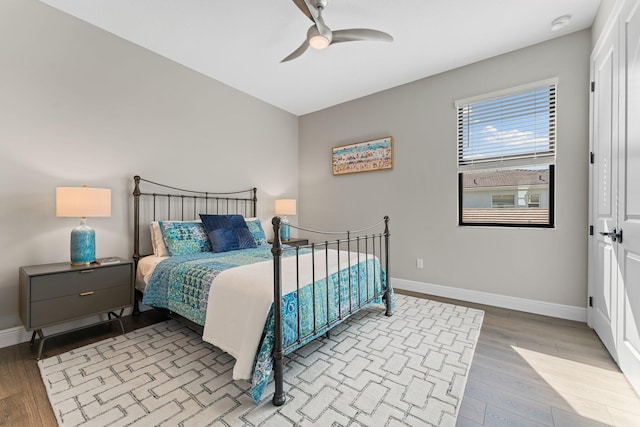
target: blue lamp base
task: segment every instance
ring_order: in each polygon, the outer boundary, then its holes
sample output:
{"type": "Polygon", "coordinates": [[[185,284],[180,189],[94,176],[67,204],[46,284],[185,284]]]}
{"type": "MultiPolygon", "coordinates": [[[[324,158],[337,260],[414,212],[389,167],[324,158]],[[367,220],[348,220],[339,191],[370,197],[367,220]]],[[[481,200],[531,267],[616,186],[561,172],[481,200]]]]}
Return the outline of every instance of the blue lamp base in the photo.
{"type": "Polygon", "coordinates": [[[70,251],[71,265],[77,266],[84,265],[88,265],[95,261],[95,230],[85,224],[87,219],[83,218],[80,225],[72,230],[71,234],[70,251]]]}
{"type": "Polygon", "coordinates": [[[281,240],[284,241],[288,241],[290,238],[290,230],[289,221],[286,216],[282,216],[284,217],[281,217],[281,228],[280,232],[281,240]]]}

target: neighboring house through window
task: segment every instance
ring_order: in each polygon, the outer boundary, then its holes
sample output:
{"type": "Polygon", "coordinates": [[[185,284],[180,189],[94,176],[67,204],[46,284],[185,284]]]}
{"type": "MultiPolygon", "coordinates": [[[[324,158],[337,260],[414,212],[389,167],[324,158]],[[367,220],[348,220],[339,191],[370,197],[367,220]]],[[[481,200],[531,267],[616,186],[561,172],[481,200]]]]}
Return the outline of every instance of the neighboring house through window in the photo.
{"type": "Polygon", "coordinates": [[[554,175],[556,140],[556,96],[557,78],[519,87],[456,102],[458,117],[458,149],[459,203],[458,221],[460,225],[554,227],[554,175]]]}

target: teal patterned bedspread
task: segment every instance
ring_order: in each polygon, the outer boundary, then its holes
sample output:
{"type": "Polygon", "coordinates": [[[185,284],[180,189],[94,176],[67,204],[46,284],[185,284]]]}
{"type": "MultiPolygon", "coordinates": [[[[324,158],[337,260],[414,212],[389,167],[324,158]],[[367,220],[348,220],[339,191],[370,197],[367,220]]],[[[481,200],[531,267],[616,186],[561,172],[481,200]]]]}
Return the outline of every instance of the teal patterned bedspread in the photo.
{"type": "MultiPolygon", "coordinates": [[[[316,281],[314,287],[310,284],[300,288],[299,297],[295,291],[282,297],[282,311],[283,345],[287,354],[315,339],[343,321],[350,311],[354,312],[358,309],[374,302],[379,304],[383,299],[379,296],[387,287],[386,275],[376,257],[353,265],[329,276],[316,281]],[[298,336],[298,315],[300,319],[300,333],[298,336]],[[315,331],[314,328],[314,312],[315,314],[315,331]],[[327,299],[327,286],[329,290],[327,299]]],[[[273,349],[275,341],[273,306],[269,313],[254,366],[251,390],[252,399],[258,404],[266,387],[273,368],[273,349]]],[[[395,304],[395,296],[391,293],[392,308],[395,304]]]]}
{"type": "Polygon", "coordinates": [[[262,247],[217,253],[209,252],[171,256],[157,265],[145,290],[142,302],[148,305],[168,309],[190,320],[199,325],[204,326],[210,286],[219,273],[227,269],[272,259],[271,246],[262,246],[262,247]]]}
{"type": "MultiPolygon", "coordinates": [[[[301,285],[299,293],[295,291],[282,296],[283,344],[289,353],[318,337],[341,322],[348,313],[373,302],[380,302],[381,298],[373,296],[382,294],[387,286],[386,275],[377,259],[370,258],[311,284],[301,285]],[[300,335],[298,331],[298,315],[300,319],[300,335]]],[[[204,325],[209,292],[214,278],[223,270],[239,266],[272,259],[271,247],[254,248],[220,253],[211,252],[174,256],[167,259],[158,264],[144,293],[143,303],[152,306],[166,308],[200,325],[204,325]]],[[[266,387],[273,368],[274,319],[273,306],[269,312],[254,364],[251,392],[252,399],[258,404],[266,387]]],[[[283,256],[295,255],[296,251],[284,251],[283,256]]],[[[309,250],[300,250],[300,255],[309,250]]]]}

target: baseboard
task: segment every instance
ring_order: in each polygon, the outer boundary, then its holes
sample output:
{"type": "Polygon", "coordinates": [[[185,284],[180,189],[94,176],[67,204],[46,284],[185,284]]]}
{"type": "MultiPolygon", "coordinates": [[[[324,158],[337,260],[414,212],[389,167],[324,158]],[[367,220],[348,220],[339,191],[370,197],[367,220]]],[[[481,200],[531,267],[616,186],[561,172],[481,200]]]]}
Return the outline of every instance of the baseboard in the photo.
{"type": "Polygon", "coordinates": [[[31,336],[31,332],[27,332],[21,325],[17,327],[13,327],[8,329],[0,330],[0,348],[8,347],[14,345],[19,344],[23,342],[29,341],[31,336]]]}
{"type": "Polygon", "coordinates": [[[560,304],[528,299],[489,293],[414,281],[394,278],[392,282],[394,288],[398,289],[412,291],[437,296],[488,305],[536,314],[582,322],[586,322],[587,318],[587,308],[560,304]]]}
{"type": "MultiPolygon", "coordinates": [[[[29,341],[31,338],[32,332],[27,331],[21,326],[9,328],[8,329],[0,330],[0,348],[2,348],[18,344],[29,341]]],[[[49,327],[43,330],[45,337],[52,334],[85,326],[90,325],[106,318],[106,314],[99,316],[94,316],[75,321],[49,327]]],[[[131,314],[132,310],[133,309],[129,308],[124,311],[123,315],[126,316],[131,314]]],[[[151,308],[141,305],[140,308],[142,312],[151,308]]]]}

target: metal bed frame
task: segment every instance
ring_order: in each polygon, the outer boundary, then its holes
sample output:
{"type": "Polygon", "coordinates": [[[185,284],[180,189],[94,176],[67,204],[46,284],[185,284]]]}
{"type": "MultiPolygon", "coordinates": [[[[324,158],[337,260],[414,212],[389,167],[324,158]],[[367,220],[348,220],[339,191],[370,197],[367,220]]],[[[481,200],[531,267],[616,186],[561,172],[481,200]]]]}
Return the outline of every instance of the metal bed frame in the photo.
{"type": "MultiPolygon", "coordinates": [[[[361,308],[381,298],[385,301],[385,316],[392,316],[391,287],[389,278],[390,256],[390,244],[389,217],[385,215],[384,220],[370,227],[354,231],[338,232],[319,231],[291,225],[291,227],[312,235],[337,235],[346,237],[298,246],[287,245],[280,238],[281,218],[275,216],[272,220],[274,237],[271,251],[274,265],[273,274],[274,297],[273,308],[275,329],[274,334],[275,339],[273,355],[273,363],[275,391],[272,401],[274,405],[279,406],[285,403],[286,397],[284,390],[283,369],[283,357],[315,338],[328,333],[330,329],[347,319],[361,308]],[[352,286],[351,273],[348,277],[348,299],[343,299],[342,292],[338,290],[338,318],[331,320],[327,312],[327,320],[321,327],[317,328],[315,305],[313,315],[313,331],[301,337],[300,312],[300,304],[298,304],[298,335],[296,341],[287,346],[283,344],[282,323],[282,267],[281,260],[283,256],[296,256],[296,291],[298,296],[301,288],[299,273],[299,259],[301,252],[310,249],[312,258],[324,255],[328,261],[329,248],[337,250],[339,266],[339,255],[342,247],[351,252],[354,247],[358,254],[358,264],[352,265],[348,256],[348,271],[357,266],[360,278],[360,257],[379,256],[381,267],[380,278],[374,274],[370,278],[368,267],[365,272],[367,284],[366,299],[361,299],[361,286],[359,278],[356,301],[352,297],[352,286]],[[379,227],[384,223],[384,231],[372,234],[362,234],[379,227]],[[376,288],[376,282],[381,285],[383,280],[383,271],[386,276],[386,288],[376,288]],[[369,294],[369,280],[374,280],[373,292],[369,294]]],[[[257,189],[253,188],[236,192],[207,192],[186,190],[161,184],[144,179],[136,175],[134,179],[134,250],[133,257],[136,274],[138,261],[144,256],[140,252],[140,228],[141,198],[151,198],[152,210],[150,221],[156,221],[160,217],[166,220],[176,218],[189,220],[196,219],[199,213],[236,214],[254,217],[257,213],[257,189]],[[157,187],[163,192],[142,192],[140,188],[141,181],[157,187]],[[167,204],[160,207],[162,201],[167,204]]],[[[197,324],[167,311],[167,314],[186,322],[191,327],[202,333],[202,326],[197,324]]],[[[316,301],[316,273],[314,268],[312,272],[313,301],[316,301]]],[[[141,293],[136,289],[134,313],[139,313],[138,305],[141,293]]],[[[329,304],[329,287],[327,286],[327,311],[329,304]]],[[[328,270],[324,279],[328,280],[328,270]]]]}

